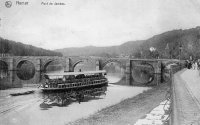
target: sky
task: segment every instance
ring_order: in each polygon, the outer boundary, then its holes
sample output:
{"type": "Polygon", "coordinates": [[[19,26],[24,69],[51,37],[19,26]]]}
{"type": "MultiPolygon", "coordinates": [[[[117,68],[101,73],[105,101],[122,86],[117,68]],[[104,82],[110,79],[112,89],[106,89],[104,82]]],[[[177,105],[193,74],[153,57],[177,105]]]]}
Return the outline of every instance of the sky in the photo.
{"type": "Polygon", "coordinates": [[[51,50],[70,47],[97,46],[110,46],[123,44],[124,42],[136,40],[143,40],[170,30],[195,28],[196,26],[200,26],[200,0],[17,0],[21,2],[29,2],[28,5],[17,5],[15,0],[9,0],[12,2],[12,6],[8,9],[5,5],[5,0],[0,0],[0,37],[11,40],[40,47],[51,50]],[[66,5],[45,5],[41,3],[52,2],[60,2],[66,5]]]}

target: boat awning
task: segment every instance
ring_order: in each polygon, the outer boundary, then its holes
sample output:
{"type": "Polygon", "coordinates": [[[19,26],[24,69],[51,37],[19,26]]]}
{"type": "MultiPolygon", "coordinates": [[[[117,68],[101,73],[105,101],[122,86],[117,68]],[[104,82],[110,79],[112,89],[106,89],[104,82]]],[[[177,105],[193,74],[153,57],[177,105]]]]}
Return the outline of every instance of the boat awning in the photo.
{"type": "Polygon", "coordinates": [[[106,71],[104,70],[100,70],[96,71],[91,71],[77,72],[71,72],[57,73],[45,73],[45,75],[52,76],[67,76],[74,75],[87,74],[95,74],[102,73],[106,73],[106,71]]]}

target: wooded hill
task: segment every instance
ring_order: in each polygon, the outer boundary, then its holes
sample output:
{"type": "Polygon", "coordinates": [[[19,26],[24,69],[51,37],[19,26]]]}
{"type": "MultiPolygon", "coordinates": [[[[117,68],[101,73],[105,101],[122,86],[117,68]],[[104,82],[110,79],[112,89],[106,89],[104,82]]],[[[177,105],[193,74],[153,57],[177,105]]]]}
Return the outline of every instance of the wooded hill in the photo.
{"type": "Polygon", "coordinates": [[[191,56],[195,58],[200,58],[200,27],[198,27],[194,28],[185,30],[175,30],[166,32],[159,35],[157,35],[147,40],[143,43],[141,44],[139,50],[138,48],[135,54],[136,55],[140,52],[142,51],[143,53],[143,57],[145,54],[148,58],[150,55],[149,48],[152,47],[156,48],[156,50],[161,58],[179,58],[179,54],[181,55],[181,59],[188,59],[190,55],[191,56]],[[180,47],[181,49],[181,54],[180,51],[180,47]]]}
{"type": "Polygon", "coordinates": [[[118,46],[102,47],[98,47],[92,46],[77,48],[67,48],[55,50],[58,52],[61,52],[63,55],[68,56],[92,56],[90,55],[97,56],[112,57],[116,57],[120,55],[125,55],[129,56],[133,58],[155,58],[159,56],[159,58],[179,58],[179,48],[181,45],[181,59],[188,59],[190,55],[191,56],[198,58],[200,58],[200,27],[195,28],[183,30],[174,30],[170,31],[157,35],[154,36],[146,40],[134,41],[130,41],[118,46]],[[150,49],[151,47],[155,48],[155,51],[151,52],[150,49]]]}
{"type": "Polygon", "coordinates": [[[130,55],[130,54],[135,52],[137,49],[144,41],[130,41],[128,42],[127,42],[119,46],[100,47],[91,46],[81,47],[76,47],[60,49],[55,50],[55,51],[60,52],[65,56],[94,56],[111,57],[115,57],[121,55],[130,55]]]}
{"type": "Polygon", "coordinates": [[[0,54],[9,54],[13,56],[62,56],[62,54],[58,52],[47,50],[41,48],[35,47],[31,45],[27,45],[22,43],[9,40],[5,39],[4,39],[0,37],[0,54]]]}
{"type": "Polygon", "coordinates": [[[146,40],[130,41],[127,42],[118,46],[102,47],[89,46],[85,47],[78,48],[78,47],[71,48],[67,48],[55,50],[56,52],[32,46],[33,45],[27,45],[22,43],[4,39],[0,37],[0,53],[8,53],[15,56],[62,56],[62,54],[65,56],[94,56],[111,57],[128,56],[134,58],[157,58],[155,57],[164,58],[179,58],[179,54],[180,54],[182,59],[188,59],[190,55],[191,56],[195,58],[200,58],[200,27],[195,28],[183,30],[174,30],[170,31],[157,35],[154,36],[146,40]],[[155,51],[150,51],[151,47],[155,48],[155,51]],[[179,50],[179,49],[181,45],[181,55],[179,50]]]}

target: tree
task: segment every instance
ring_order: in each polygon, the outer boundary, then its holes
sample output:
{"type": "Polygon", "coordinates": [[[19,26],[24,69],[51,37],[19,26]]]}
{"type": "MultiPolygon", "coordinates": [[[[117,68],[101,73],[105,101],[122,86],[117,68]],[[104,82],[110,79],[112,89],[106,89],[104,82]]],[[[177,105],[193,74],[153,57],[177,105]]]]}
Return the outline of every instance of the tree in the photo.
{"type": "Polygon", "coordinates": [[[48,50],[47,50],[40,48],[35,47],[30,45],[23,44],[19,42],[16,42],[1,38],[0,39],[0,53],[6,54],[8,53],[12,55],[19,56],[62,56],[62,54],[61,53],[48,50]]]}

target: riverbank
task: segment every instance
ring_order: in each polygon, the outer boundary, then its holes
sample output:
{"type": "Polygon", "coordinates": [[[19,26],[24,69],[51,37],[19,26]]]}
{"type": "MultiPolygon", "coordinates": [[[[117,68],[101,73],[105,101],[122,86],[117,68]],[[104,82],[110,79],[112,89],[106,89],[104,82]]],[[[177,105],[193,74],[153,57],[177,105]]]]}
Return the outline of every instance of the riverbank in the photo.
{"type": "Polygon", "coordinates": [[[0,90],[0,98],[3,99],[1,98],[6,98],[10,96],[11,94],[22,93],[28,92],[31,91],[36,91],[39,89],[36,87],[25,87],[21,88],[12,88],[4,90],[0,90]]]}
{"type": "Polygon", "coordinates": [[[83,118],[76,121],[72,122],[66,125],[68,125],[114,125],[132,125],[139,119],[145,116],[145,114],[149,113],[152,109],[159,105],[160,103],[161,102],[165,100],[165,96],[167,91],[169,87],[167,83],[166,84],[162,84],[146,91],[136,96],[125,100],[119,103],[109,107],[105,108],[98,112],[92,115],[87,118],[83,118]]]}
{"type": "Polygon", "coordinates": [[[109,84],[107,88],[106,95],[99,96],[95,97],[91,97],[87,98],[80,103],[78,101],[66,102],[65,104],[65,95],[56,93],[46,94],[40,92],[42,91],[37,90],[32,94],[16,96],[8,96],[12,92],[22,92],[22,90],[26,90],[26,88],[5,90],[0,93],[4,95],[0,100],[0,120],[2,125],[14,125],[12,124],[19,125],[64,125],[70,122],[72,122],[82,118],[86,118],[95,113],[105,108],[119,103],[123,100],[128,99],[126,98],[131,98],[151,88],[148,87],[138,87],[122,86],[109,84]]]}

